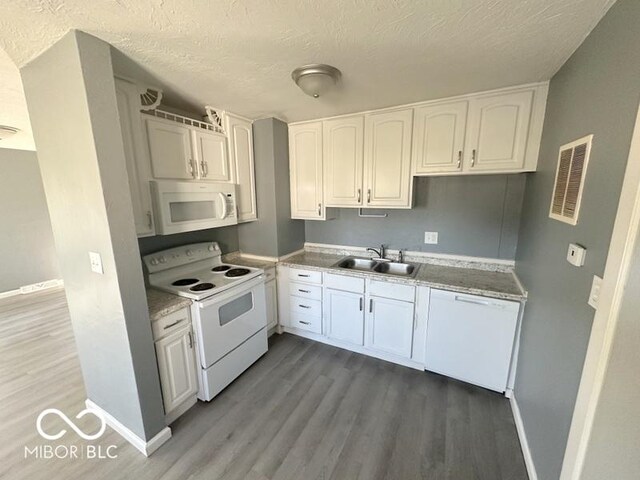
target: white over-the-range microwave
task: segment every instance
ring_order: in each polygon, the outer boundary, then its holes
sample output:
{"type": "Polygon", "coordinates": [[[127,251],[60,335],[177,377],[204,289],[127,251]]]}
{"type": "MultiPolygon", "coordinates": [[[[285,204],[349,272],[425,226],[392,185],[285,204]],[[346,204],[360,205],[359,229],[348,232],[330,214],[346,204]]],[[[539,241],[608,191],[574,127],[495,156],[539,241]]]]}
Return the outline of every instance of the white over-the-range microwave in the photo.
{"type": "Polygon", "coordinates": [[[204,182],[150,181],[154,212],[156,220],[156,233],[164,235],[219,227],[237,224],[236,193],[236,185],[230,184],[204,182]]]}

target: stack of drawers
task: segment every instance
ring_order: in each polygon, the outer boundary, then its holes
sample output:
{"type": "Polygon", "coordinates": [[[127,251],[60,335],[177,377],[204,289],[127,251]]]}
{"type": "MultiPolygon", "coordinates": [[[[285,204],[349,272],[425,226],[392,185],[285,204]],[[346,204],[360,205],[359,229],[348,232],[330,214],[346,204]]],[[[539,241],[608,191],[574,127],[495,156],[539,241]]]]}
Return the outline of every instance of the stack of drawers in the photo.
{"type": "Polygon", "coordinates": [[[289,273],[289,296],[291,319],[291,326],[300,329],[319,334],[322,334],[322,272],[290,268],[289,273]]]}

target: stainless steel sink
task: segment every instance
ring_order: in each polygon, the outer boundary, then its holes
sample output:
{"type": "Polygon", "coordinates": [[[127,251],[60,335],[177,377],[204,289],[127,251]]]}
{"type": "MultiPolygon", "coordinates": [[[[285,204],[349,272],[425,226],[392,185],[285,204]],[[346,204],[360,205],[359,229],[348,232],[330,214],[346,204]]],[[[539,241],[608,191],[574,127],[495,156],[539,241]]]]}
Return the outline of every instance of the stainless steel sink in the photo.
{"type": "Polygon", "coordinates": [[[355,270],[368,271],[372,271],[377,264],[379,263],[374,260],[362,258],[353,257],[349,257],[344,259],[337,263],[337,267],[355,270]]]}
{"type": "Polygon", "coordinates": [[[392,262],[381,262],[374,267],[374,271],[380,273],[399,276],[403,276],[410,277],[414,276],[417,271],[416,267],[412,264],[392,262]]]}
{"type": "Polygon", "coordinates": [[[408,277],[414,277],[417,273],[417,266],[412,264],[366,258],[350,257],[346,257],[339,261],[334,266],[347,269],[372,272],[381,274],[408,277]]]}

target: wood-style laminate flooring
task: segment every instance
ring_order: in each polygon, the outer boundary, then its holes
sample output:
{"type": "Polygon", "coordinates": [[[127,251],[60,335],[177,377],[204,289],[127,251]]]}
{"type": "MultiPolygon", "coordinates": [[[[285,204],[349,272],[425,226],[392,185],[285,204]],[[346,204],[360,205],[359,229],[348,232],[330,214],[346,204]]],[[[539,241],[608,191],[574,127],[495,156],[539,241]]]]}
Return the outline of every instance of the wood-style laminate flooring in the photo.
{"type": "MultiPolygon", "coordinates": [[[[84,408],[85,393],[64,293],[61,288],[0,300],[0,479],[111,479],[174,479],[321,480],[384,479],[519,480],[527,477],[508,400],[497,394],[426,372],[421,372],[290,335],[272,336],[268,353],[209,404],[200,402],[172,425],[173,438],[147,459],[109,428],[102,438],[91,443],[100,446],[116,445],[116,459],[25,459],[25,448],[42,444],[87,445],[71,429],[62,439],[50,443],[36,433],[36,418],[44,408],[58,408],[72,418],[84,408]]],[[[66,426],[55,417],[48,419],[51,431],[66,426]]]]}

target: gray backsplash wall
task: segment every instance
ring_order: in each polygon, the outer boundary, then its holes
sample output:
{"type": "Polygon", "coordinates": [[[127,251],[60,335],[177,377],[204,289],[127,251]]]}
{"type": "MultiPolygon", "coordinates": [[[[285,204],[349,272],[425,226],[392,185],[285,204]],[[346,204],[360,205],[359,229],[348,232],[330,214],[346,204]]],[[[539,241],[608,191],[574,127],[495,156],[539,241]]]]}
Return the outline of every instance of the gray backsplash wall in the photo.
{"type": "Polygon", "coordinates": [[[524,318],[515,395],[520,408],[529,444],[540,480],[558,480],[595,310],[586,304],[593,275],[603,275],[640,95],[640,2],[636,0],[619,0],[551,81],[538,170],[527,182],[517,254],[516,270],[529,294],[524,318]],[[574,227],[548,218],[559,146],[588,134],[594,134],[590,163],[588,168],[578,225],[574,227]],[[581,243],[587,248],[586,263],[582,268],[573,267],[565,259],[569,242],[581,243]]]}
{"type": "Polygon", "coordinates": [[[388,218],[359,218],[357,209],[331,209],[327,217],[335,216],[334,220],[305,222],[306,242],[366,247],[384,244],[389,248],[438,253],[506,259],[515,259],[521,208],[526,178],[525,174],[512,175],[461,176],[443,177],[419,177],[414,180],[414,207],[409,210],[371,210],[372,213],[388,213],[388,218]],[[439,236],[437,245],[424,244],[424,231],[437,231],[439,236]]]}
{"type": "Polygon", "coordinates": [[[0,221],[2,225],[0,232],[0,262],[2,274],[0,278],[0,292],[13,290],[23,286],[48,280],[60,278],[52,230],[37,157],[35,152],[0,148],[0,221]]]}
{"type": "Polygon", "coordinates": [[[235,225],[217,228],[169,235],[161,235],[139,238],[138,242],[141,255],[143,256],[157,251],[193,243],[215,241],[219,243],[223,253],[227,253],[237,251],[239,247],[238,238],[238,227],[235,225]]]}

